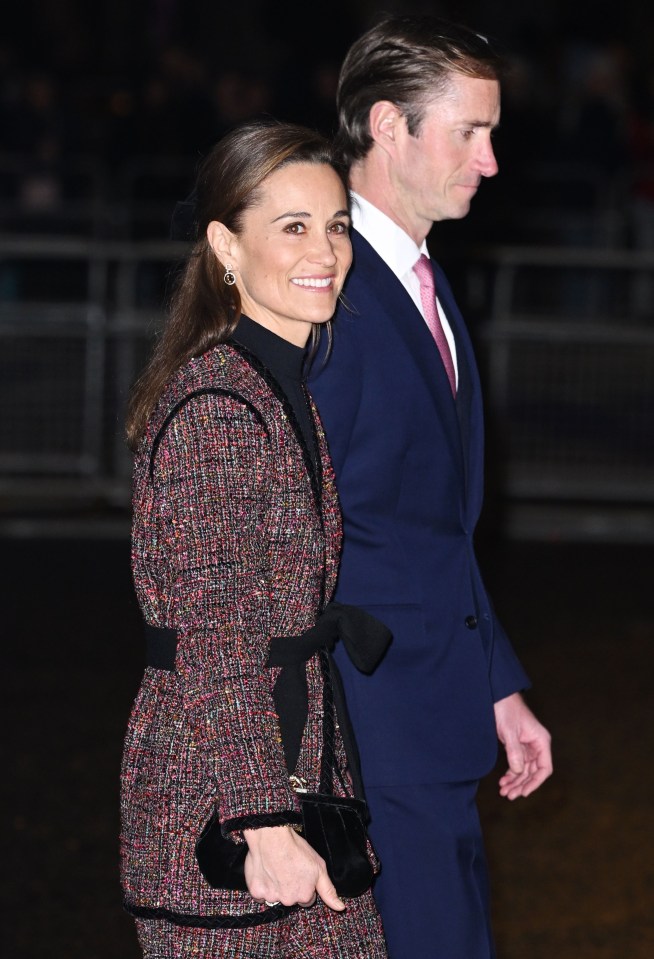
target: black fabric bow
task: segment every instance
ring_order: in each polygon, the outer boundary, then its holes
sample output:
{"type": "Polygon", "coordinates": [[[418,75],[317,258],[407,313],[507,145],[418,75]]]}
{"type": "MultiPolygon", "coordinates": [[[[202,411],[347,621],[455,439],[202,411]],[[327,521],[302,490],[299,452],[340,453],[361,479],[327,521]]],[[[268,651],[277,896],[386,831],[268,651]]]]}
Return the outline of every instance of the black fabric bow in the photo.
{"type": "MultiPolygon", "coordinates": [[[[299,636],[271,637],[267,667],[283,667],[272,691],[281,729],[285,758],[289,773],[293,773],[298,758],[308,713],[308,693],[305,662],[320,649],[331,654],[338,639],[343,642],[350,658],[357,669],[366,674],[372,673],[385,654],[393,636],[386,626],[367,612],[355,606],[331,602],[312,627],[299,636]]],[[[334,704],[344,744],[356,797],[363,798],[363,787],[360,774],[358,752],[346,704],[341,678],[335,662],[330,655],[329,664],[333,686],[334,704]]]]}

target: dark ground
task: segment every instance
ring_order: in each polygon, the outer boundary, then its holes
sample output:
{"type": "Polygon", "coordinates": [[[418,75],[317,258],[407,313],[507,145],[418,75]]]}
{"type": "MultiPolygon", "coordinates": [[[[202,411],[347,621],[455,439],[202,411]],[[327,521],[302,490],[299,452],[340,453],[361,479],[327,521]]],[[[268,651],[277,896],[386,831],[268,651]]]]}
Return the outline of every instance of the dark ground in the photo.
{"type": "MultiPolygon", "coordinates": [[[[554,735],[556,773],[535,796],[510,804],[496,796],[497,771],[482,787],[481,804],[492,871],[499,959],[651,959],[654,954],[654,710],[652,704],[654,653],[654,547],[505,543],[487,553],[485,567],[497,607],[535,684],[529,702],[554,735]]],[[[3,956],[14,959],[139,959],[131,920],[121,912],[118,876],[118,775],[123,732],[140,673],[143,656],[137,609],[132,594],[126,540],[20,540],[2,539],[5,598],[11,612],[5,637],[8,755],[4,762],[3,956]]]]}

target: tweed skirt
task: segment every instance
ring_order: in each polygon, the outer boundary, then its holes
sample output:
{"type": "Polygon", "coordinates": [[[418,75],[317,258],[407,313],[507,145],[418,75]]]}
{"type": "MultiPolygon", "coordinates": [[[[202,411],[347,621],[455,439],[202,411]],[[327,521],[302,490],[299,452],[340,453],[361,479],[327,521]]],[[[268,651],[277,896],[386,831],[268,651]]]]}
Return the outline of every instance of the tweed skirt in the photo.
{"type": "Polygon", "coordinates": [[[273,923],[242,929],[207,929],[178,926],[163,920],[136,920],[137,931],[144,959],[388,959],[380,917],[373,902],[372,894],[369,892],[356,899],[346,900],[346,912],[337,913],[327,908],[319,901],[310,909],[299,908],[285,918],[273,923]]]}

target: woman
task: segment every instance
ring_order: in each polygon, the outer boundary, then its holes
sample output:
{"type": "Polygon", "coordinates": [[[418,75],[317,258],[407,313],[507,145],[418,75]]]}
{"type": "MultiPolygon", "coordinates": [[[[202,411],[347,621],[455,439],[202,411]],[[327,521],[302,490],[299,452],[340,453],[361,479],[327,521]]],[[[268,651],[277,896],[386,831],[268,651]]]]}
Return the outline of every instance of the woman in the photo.
{"type": "MultiPolygon", "coordinates": [[[[344,903],[337,895],[322,859],[297,831],[300,805],[288,769],[311,791],[318,789],[323,741],[324,660],[315,652],[306,663],[305,709],[295,743],[281,736],[280,669],[267,664],[273,637],[301,637],[320,617],[334,589],[341,537],[340,513],[323,431],[302,379],[307,342],[330,320],[351,261],[347,192],[323,138],[307,129],[276,123],[252,123],[237,129],[217,145],[201,166],[195,190],[197,239],[178,286],[167,327],[133,394],[127,421],[128,442],[135,451],[132,570],[148,633],[148,665],[128,724],[122,772],[122,878],[126,907],[134,916],[146,959],[177,957],[385,957],[383,935],[370,890],[344,903]],[[230,843],[247,843],[244,872],[248,890],[212,888],[199,870],[195,843],[213,816],[230,843]]],[[[346,751],[339,732],[335,741],[338,780],[345,783],[346,751]]]]}

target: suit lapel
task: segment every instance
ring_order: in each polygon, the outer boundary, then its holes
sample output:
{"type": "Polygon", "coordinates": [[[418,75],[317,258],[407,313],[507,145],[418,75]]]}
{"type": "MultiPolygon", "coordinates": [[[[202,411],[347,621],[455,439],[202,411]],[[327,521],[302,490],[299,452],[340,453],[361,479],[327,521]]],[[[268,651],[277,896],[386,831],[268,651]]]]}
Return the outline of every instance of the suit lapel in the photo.
{"type": "MultiPolygon", "coordinates": [[[[483,475],[483,412],[480,381],[472,342],[467,328],[459,310],[447,278],[438,264],[431,260],[434,268],[441,306],[445,311],[456,341],[458,373],[459,377],[456,403],[466,467],[466,478],[483,475]]],[[[475,502],[469,504],[474,509],[481,509],[480,488],[474,490],[475,502]]],[[[469,483],[467,483],[468,493],[473,494],[469,483]]]]}
{"type": "MultiPolygon", "coordinates": [[[[356,268],[354,272],[357,283],[352,285],[353,307],[356,313],[356,286],[361,282],[365,287],[367,294],[376,300],[380,312],[384,314],[409,353],[431,397],[447,436],[454,460],[461,471],[465,472],[461,435],[456,403],[452,395],[446,371],[430,332],[420,313],[402,284],[365,239],[354,230],[352,234],[356,268]]],[[[348,297],[348,286],[344,292],[348,297]]]]}
{"type": "Polygon", "coordinates": [[[469,460],[472,439],[471,432],[473,401],[475,394],[475,379],[471,365],[471,348],[468,334],[444,274],[438,265],[432,260],[434,272],[436,279],[440,305],[446,316],[454,337],[456,348],[458,380],[456,402],[456,410],[460,430],[466,477],[469,475],[470,464],[469,460]]]}

